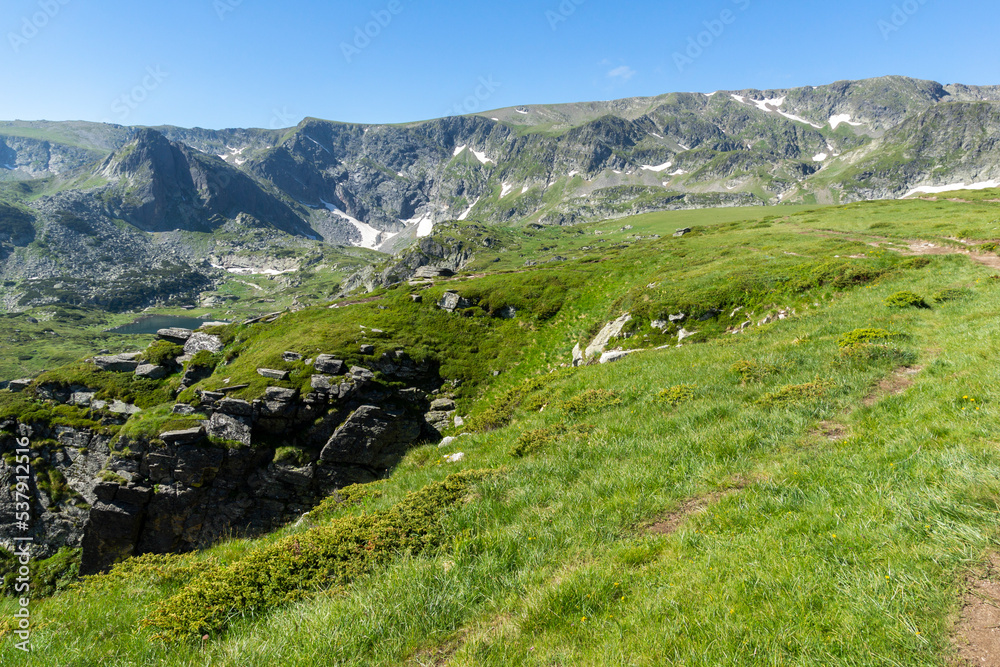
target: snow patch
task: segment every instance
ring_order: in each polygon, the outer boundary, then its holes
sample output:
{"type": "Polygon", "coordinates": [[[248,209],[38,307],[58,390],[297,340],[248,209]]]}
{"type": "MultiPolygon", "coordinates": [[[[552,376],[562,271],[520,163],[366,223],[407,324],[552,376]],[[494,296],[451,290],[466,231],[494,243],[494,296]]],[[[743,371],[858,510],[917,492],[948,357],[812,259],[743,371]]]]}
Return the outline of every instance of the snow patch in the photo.
{"type": "Polygon", "coordinates": [[[835,130],[839,125],[845,123],[852,126],[860,126],[864,124],[857,122],[852,122],[850,114],[839,114],[837,115],[831,116],[830,121],[831,128],[835,130]]]}
{"type": "Polygon", "coordinates": [[[458,219],[461,221],[465,221],[471,213],[474,208],[480,201],[481,197],[478,197],[468,208],[468,209],[461,214],[458,219]]]}
{"type": "Polygon", "coordinates": [[[826,153],[820,153],[818,154],[813,156],[813,161],[817,162],[821,162],[827,159],[830,156],[826,153]]]}
{"type": "Polygon", "coordinates": [[[820,130],[823,126],[815,124],[799,116],[781,111],[779,108],[784,104],[786,97],[781,97],[764,100],[751,100],[740,95],[732,94],[733,99],[741,103],[751,105],[756,107],[760,110],[766,112],[775,112],[791,120],[809,125],[820,130]]]}
{"type": "Polygon", "coordinates": [[[321,199],[322,204],[329,210],[337,216],[352,224],[359,232],[362,236],[362,242],[353,244],[355,247],[361,247],[371,249],[376,249],[383,233],[367,224],[356,219],[332,204],[321,199]]]}
{"type": "Polygon", "coordinates": [[[687,173],[689,173],[682,169],[679,169],[669,174],[671,176],[676,176],[683,175],[687,173]]]}
{"type": "Polygon", "coordinates": [[[516,109],[515,111],[520,114],[524,115],[528,115],[529,113],[529,111],[528,110],[516,109]]]}
{"type": "Polygon", "coordinates": [[[411,226],[416,225],[417,228],[416,233],[416,238],[423,238],[431,235],[434,226],[433,215],[428,212],[421,216],[419,216],[406,220],[400,220],[407,226],[411,226]]]}
{"type": "Polygon", "coordinates": [[[491,120],[498,122],[499,122],[499,118],[491,118],[491,120]]]}
{"type": "Polygon", "coordinates": [[[526,194],[529,190],[529,186],[527,185],[526,185],[522,187],[521,195],[526,194]]]}
{"type": "Polygon", "coordinates": [[[504,198],[512,191],[514,186],[509,184],[505,182],[502,185],[502,189],[501,193],[500,198],[504,198]]]}
{"type": "Polygon", "coordinates": [[[461,145],[463,146],[459,146],[454,149],[453,157],[457,157],[463,151],[467,148],[467,145],[461,145]]]}
{"type": "Polygon", "coordinates": [[[213,268],[225,270],[229,273],[237,275],[263,275],[274,276],[293,273],[297,270],[293,269],[283,271],[279,271],[271,269],[260,269],[249,267],[230,267],[214,264],[210,264],[213,268]]]}
{"type": "Polygon", "coordinates": [[[483,165],[494,162],[492,160],[486,157],[486,154],[487,153],[473,150],[472,152],[483,165]]]}
{"type": "Polygon", "coordinates": [[[969,184],[961,183],[942,186],[921,186],[914,189],[907,193],[904,197],[909,197],[915,194],[935,194],[952,191],[961,190],[978,190],[996,188],[1000,188],[1000,180],[991,180],[987,181],[969,184]]]}
{"type": "Polygon", "coordinates": [[[575,170],[568,173],[568,177],[572,178],[579,174],[580,174],[580,172],[576,170],[575,170]]]}
{"type": "Polygon", "coordinates": [[[664,138],[660,135],[656,133],[649,133],[653,136],[660,139],[662,139],[664,138]]]}
{"type": "Polygon", "coordinates": [[[326,147],[316,140],[311,137],[307,136],[309,135],[304,135],[305,137],[327,152],[328,154],[332,154],[332,152],[326,147]]]}
{"type": "Polygon", "coordinates": [[[674,164],[670,161],[663,164],[655,166],[647,165],[642,165],[641,169],[645,171],[650,171],[658,173],[664,171],[669,168],[674,164]]]}
{"type": "Polygon", "coordinates": [[[685,151],[689,151],[690,149],[691,148],[687,146],[678,142],[678,145],[685,151]]]}

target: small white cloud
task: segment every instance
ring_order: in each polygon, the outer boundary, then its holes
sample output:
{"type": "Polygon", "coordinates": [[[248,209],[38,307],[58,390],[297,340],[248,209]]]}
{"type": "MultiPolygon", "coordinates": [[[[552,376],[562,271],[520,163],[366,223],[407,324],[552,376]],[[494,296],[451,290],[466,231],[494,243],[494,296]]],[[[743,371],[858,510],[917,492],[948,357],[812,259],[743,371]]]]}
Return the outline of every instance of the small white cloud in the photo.
{"type": "Polygon", "coordinates": [[[634,69],[624,65],[607,72],[607,77],[614,79],[618,79],[622,81],[629,81],[636,73],[634,69]]]}

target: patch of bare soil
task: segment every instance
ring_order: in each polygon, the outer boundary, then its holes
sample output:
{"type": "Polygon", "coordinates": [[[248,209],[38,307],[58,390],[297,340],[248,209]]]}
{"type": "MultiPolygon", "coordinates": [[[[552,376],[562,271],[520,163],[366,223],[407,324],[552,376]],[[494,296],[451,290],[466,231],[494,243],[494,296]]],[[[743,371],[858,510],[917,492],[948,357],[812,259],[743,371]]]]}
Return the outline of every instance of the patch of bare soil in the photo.
{"type": "Polygon", "coordinates": [[[669,535],[675,532],[692,516],[706,510],[709,506],[718,502],[727,497],[733,495],[747,486],[749,481],[741,478],[737,478],[733,487],[708,494],[688,500],[675,510],[667,514],[646,529],[650,533],[664,535],[669,535]]]}
{"type": "Polygon", "coordinates": [[[865,398],[863,402],[865,406],[869,406],[874,405],[877,401],[886,396],[892,396],[900,394],[914,384],[914,379],[916,375],[922,371],[922,367],[902,367],[893,372],[891,375],[881,380],[871,393],[865,398]]]}
{"type": "Polygon", "coordinates": [[[983,578],[971,578],[968,583],[968,591],[965,596],[964,605],[952,641],[962,664],[986,667],[1000,667],[1000,555],[994,554],[983,578]]]}
{"type": "Polygon", "coordinates": [[[945,246],[939,246],[929,242],[923,241],[907,241],[908,251],[900,251],[902,254],[910,256],[939,255],[962,254],[968,256],[971,260],[994,269],[1000,270],[1000,256],[966,250],[945,246]]]}
{"type": "Polygon", "coordinates": [[[823,421],[818,424],[814,434],[825,438],[831,441],[836,442],[846,439],[848,436],[848,430],[845,425],[829,421],[823,421]]]}

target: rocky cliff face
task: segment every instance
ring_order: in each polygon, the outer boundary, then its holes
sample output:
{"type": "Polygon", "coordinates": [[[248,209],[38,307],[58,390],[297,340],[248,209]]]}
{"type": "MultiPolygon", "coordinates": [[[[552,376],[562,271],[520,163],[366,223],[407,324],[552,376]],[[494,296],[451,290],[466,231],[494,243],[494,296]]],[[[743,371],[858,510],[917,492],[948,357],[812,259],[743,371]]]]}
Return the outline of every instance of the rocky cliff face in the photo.
{"type": "MultiPolygon", "coordinates": [[[[197,411],[207,417],[195,428],[140,437],[112,436],[100,429],[51,426],[28,417],[0,424],[0,530],[0,544],[10,547],[15,536],[13,483],[16,471],[11,458],[16,437],[27,437],[32,442],[32,502],[36,512],[32,523],[36,557],[49,556],[61,547],[83,547],[83,572],[96,572],[129,555],[185,551],[212,544],[225,536],[262,533],[301,516],[333,491],[350,484],[375,480],[385,476],[414,444],[439,439],[438,427],[454,414],[454,405],[431,394],[442,381],[434,366],[411,361],[403,352],[374,359],[370,368],[345,368],[341,361],[317,357],[311,392],[301,395],[294,390],[273,387],[259,400],[245,401],[201,391],[197,411]]],[[[87,387],[40,387],[36,391],[55,404],[79,402],[87,387]]],[[[107,427],[120,425],[125,417],[95,412],[107,427]]],[[[196,409],[182,404],[174,409],[182,416],[196,409]]]]}

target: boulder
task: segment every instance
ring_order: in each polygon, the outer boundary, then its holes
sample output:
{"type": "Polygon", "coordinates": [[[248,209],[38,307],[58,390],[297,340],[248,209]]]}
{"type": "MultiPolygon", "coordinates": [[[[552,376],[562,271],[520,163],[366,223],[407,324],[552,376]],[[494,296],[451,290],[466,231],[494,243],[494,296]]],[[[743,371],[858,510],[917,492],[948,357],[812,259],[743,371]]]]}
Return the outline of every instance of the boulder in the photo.
{"type": "Polygon", "coordinates": [[[344,371],[345,365],[344,361],[336,359],[331,355],[321,354],[316,357],[313,365],[316,371],[323,374],[336,375],[341,375],[344,371]]]}
{"type": "Polygon", "coordinates": [[[283,353],[283,361],[288,363],[292,363],[303,360],[303,355],[296,352],[287,351],[283,353]]]}
{"type": "Polygon", "coordinates": [[[364,355],[370,355],[374,354],[375,350],[374,346],[365,344],[360,346],[360,353],[364,355]]]}
{"type": "Polygon", "coordinates": [[[9,381],[8,388],[11,392],[16,393],[20,393],[27,389],[30,385],[33,379],[27,378],[9,381]]]}
{"type": "Polygon", "coordinates": [[[196,413],[196,409],[192,406],[187,404],[182,403],[178,403],[173,406],[172,410],[172,414],[184,416],[192,415],[196,413]]]}
{"type": "Polygon", "coordinates": [[[423,296],[418,294],[412,294],[414,295],[410,295],[411,301],[414,303],[422,303],[423,301],[423,296]]]}
{"type": "Polygon", "coordinates": [[[508,305],[498,310],[495,315],[498,319],[510,320],[515,318],[517,314],[517,308],[508,305]]]}
{"type": "Polygon", "coordinates": [[[218,412],[228,415],[246,417],[252,417],[254,413],[252,405],[248,402],[244,400],[227,397],[219,401],[217,408],[218,412]]]}
{"type": "Polygon", "coordinates": [[[280,381],[287,381],[290,377],[290,373],[286,371],[262,368],[258,368],[257,373],[263,377],[280,381]]]}
{"type": "Polygon", "coordinates": [[[413,277],[416,279],[431,279],[443,277],[451,277],[455,275],[454,271],[447,268],[441,267],[424,266],[417,269],[413,277]]]}
{"type": "Polygon", "coordinates": [[[442,296],[437,305],[444,310],[452,313],[459,309],[472,307],[474,304],[470,301],[462,297],[455,291],[449,290],[442,296]]]}
{"type": "Polygon", "coordinates": [[[138,360],[142,353],[131,353],[108,356],[99,356],[94,358],[93,362],[101,369],[108,372],[113,372],[134,373],[140,364],[138,360]]]}
{"type": "Polygon", "coordinates": [[[135,373],[137,377],[155,380],[165,379],[169,373],[168,369],[163,366],[148,364],[141,364],[136,368],[135,373]]]}
{"type": "Polygon", "coordinates": [[[184,348],[185,355],[194,355],[201,351],[207,351],[213,354],[219,352],[224,348],[224,344],[221,338],[217,336],[201,333],[193,333],[185,343],[184,348]]]}
{"type": "Polygon", "coordinates": [[[246,445],[250,445],[252,440],[252,429],[249,418],[231,415],[220,412],[216,412],[210,419],[207,425],[207,432],[211,436],[228,441],[239,442],[246,445]]]}
{"type": "Polygon", "coordinates": [[[684,229],[679,229],[672,235],[675,237],[682,237],[692,232],[692,228],[682,228],[684,229]]]}
{"type": "Polygon", "coordinates": [[[294,400],[297,394],[297,390],[275,387],[268,387],[265,391],[265,400],[269,401],[284,402],[290,402],[294,400]]]}
{"type": "Polygon", "coordinates": [[[455,413],[453,412],[438,412],[432,411],[424,414],[424,419],[428,425],[429,425],[438,432],[451,428],[452,424],[452,419],[455,413]]]}
{"type": "Polygon", "coordinates": [[[698,333],[699,332],[693,331],[690,332],[682,328],[678,334],[678,341],[679,343],[688,338],[698,333]]]}
{"type": "Polygon", "coordinates": [[[189,429],[165,432],[160,435],[160,439],[169,444],[189,444],[197,442],[205,437],[205,431],[203,427],[198,427],[189,429]]]}
{"type": "Polygon", "coordinates": [[[357,383],[361,384],[373,381],[375,377],[374,373],[368,369],[360,367],[352,367],[349,372],[352,380],[357,383]]]}
{"type": "Polygon", "coordinates": [[[631,315],[626,313],[614,321],[606,325],[598,334],[584,352],[584,357],[589,358],[601,354],[610,341],[619,336],[627,323],[633,319],[631,315]]]}
{"type": "Polygon", "coordinates": [[[454,400],[447,398],[440,398],[433,401],[430,405],[430,410],[433,412],[444,412],[453,411],[457,408],[454,400]]]}
{"type": "Polygon", "coordinates": [[[418,424],[399,415],[395,415],[379,407],[367,405],[360,407],[335,431],[321,451],[320,460],[327,464],[352,465],[383,469],[392,465],[402,457],[408,445],[418,439],[422,430],[418,424]]]}
{"type": "Polygon", "coordinates": [[[181,345],[184,345],[192,336],[194,332],[190,329],[178,328],[166,328],[164,329],[160,329],[157,333],[157,337],[162,340],[181,345]]]}
{"type": "Polygon", "coordinates": [[[573,359],[573,366],[578,367],[584,364],[586,360],[583,353],[579,343],[574,346],[572,353],[573,359]]]}
{"type": "Polygon", "coordinates": [[[632,354],[643,351],[644,350],[614,350],[602,354],[599,361],[600,364],[605,364],[617,362],[632,354]]]}
{"type": "Polygon", "coordinates": [[[336,389],[339,391],[339,382],[336,381],[334,377],[325,375],[312,375],[310,379],[310,384],[312,389],[320,392],[329,393],[336,389]]]}

